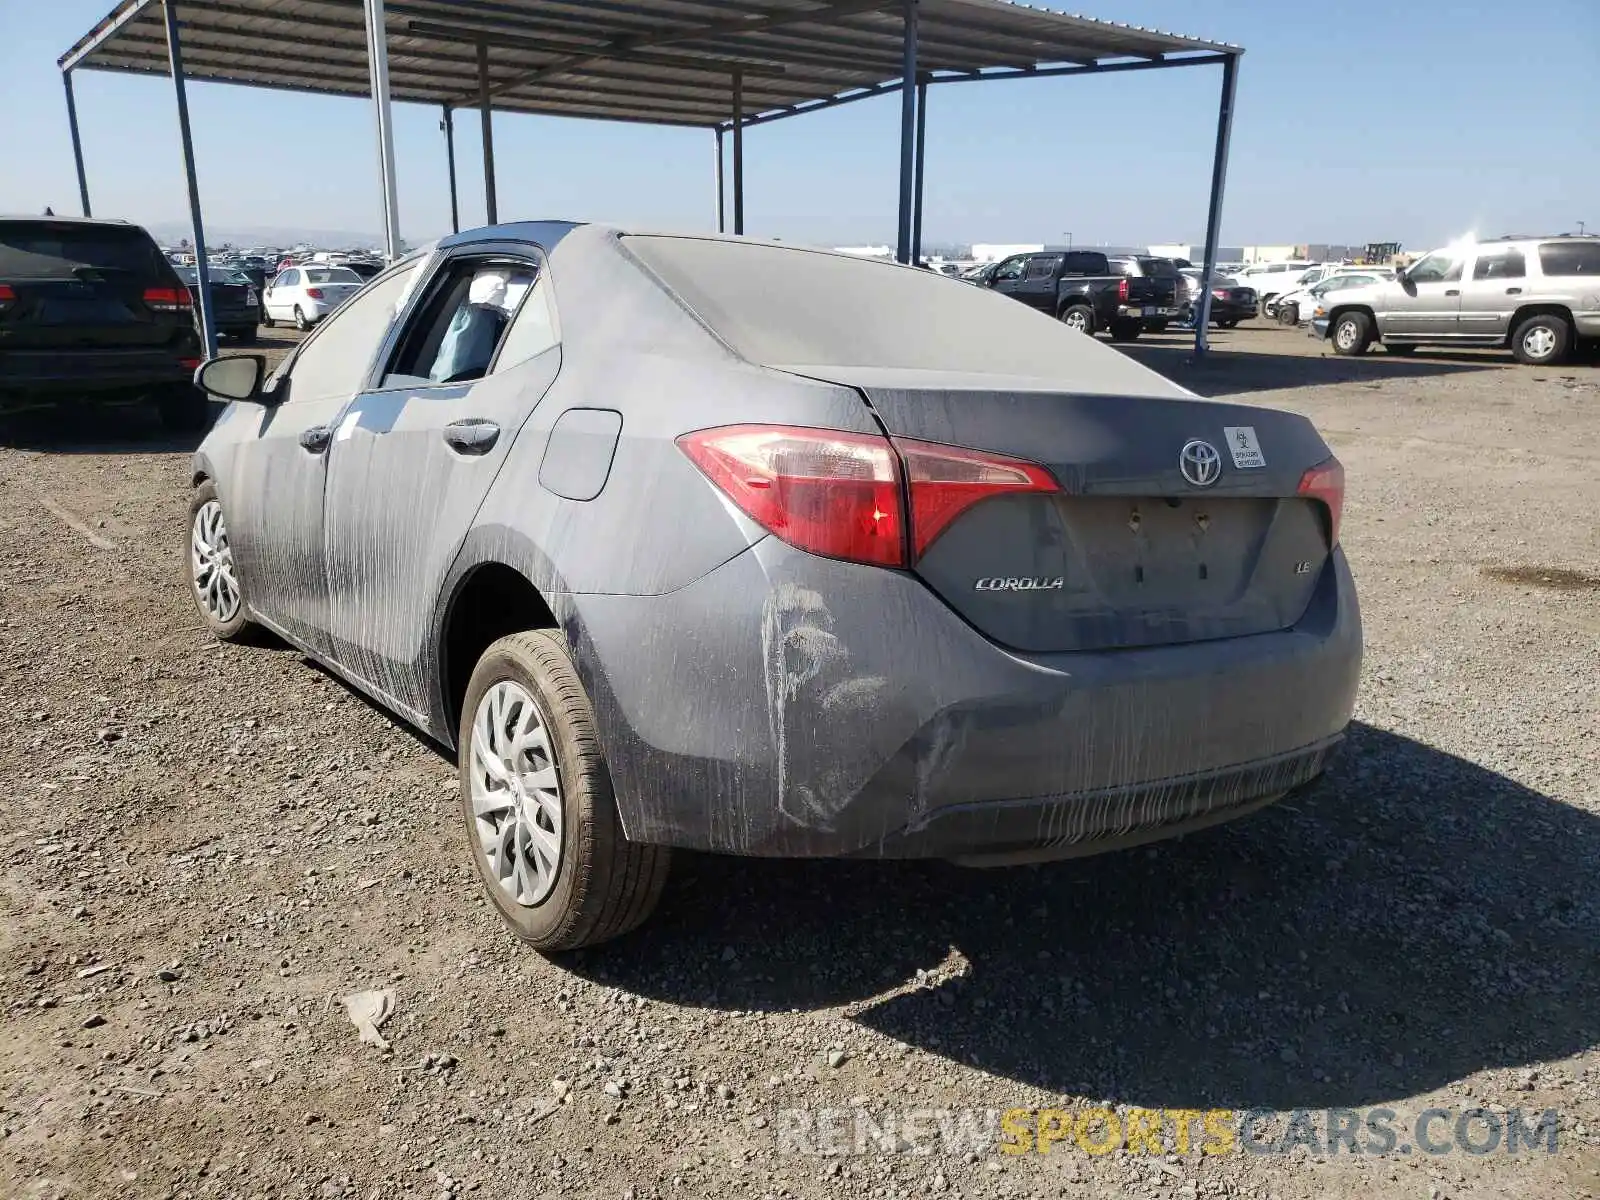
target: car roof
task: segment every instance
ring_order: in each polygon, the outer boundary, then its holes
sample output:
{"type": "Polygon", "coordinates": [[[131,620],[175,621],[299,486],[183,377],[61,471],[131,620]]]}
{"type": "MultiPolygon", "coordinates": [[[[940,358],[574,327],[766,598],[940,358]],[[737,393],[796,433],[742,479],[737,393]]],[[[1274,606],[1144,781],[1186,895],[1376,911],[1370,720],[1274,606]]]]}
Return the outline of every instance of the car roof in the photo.
{"type": "Polygon", "coordinates": [[[123,229],[142,228],[124,219],[92,218],[70,215],[24,214],[0,214],[0,222],[7,223],[16,222],[68,224],[109,227],[123,229]]]}

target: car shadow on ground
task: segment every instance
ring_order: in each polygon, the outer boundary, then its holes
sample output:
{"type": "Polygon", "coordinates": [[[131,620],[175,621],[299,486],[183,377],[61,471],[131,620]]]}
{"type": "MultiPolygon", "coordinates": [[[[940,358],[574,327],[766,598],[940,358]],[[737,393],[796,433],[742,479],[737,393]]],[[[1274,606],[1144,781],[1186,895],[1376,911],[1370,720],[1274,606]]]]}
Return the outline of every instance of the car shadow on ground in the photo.
{"type": "Polygon", "coordinates": [[[142,403],[65,405],[0,413],[0,447],[54,454],[132,454],[193,453],[224,406],[214,402],[205,428],[179,432],[169,431],[160,424],[153,407],[142,403]]]}
{"type": "Polygon", "coordinates": [[[563,960],[585,977],[678,1004],[767,1012],[847,1006],[853,1020],[898,1040],[1018,1083],[1163,1108],[1359,1106],[1426,1091],[1486,1067],[1522,1065],[1568,1055],[1600,1042],[1600,909],[1597,899],[1600,820],[1485,768],[1400,736],[1358,724],[1327,778],[1308,791],[1254,817],[1158,847],[1039,867],[979,872],[938,864],[759,861],[683,855],[656,920],[629,939],[563,960]]]}
{"type": "Polygon", "coordinates": [[[1346,384],[1379,383],[1386,380],[1436,377],[1505,367],[1510,360],[1481,355],[1419,353],[1402,357],[1378,349],[1360,358],[1230,350],[1222,338],[1213,336],[1213,355],[1197,361],[1192,342],[1148,341],[1120,345],[1117,349],[1175,382],[1209,398],[1264,391],[1346,384]]]}

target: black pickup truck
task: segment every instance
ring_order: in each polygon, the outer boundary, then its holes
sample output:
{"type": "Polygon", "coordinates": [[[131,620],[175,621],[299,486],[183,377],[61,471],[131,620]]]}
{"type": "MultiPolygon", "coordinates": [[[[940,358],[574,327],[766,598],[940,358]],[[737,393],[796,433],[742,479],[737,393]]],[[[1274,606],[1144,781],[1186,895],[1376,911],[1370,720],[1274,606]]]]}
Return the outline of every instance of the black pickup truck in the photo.
{"type": "Polygon", "coordinates": [[[1086,333],[1105,331],[1115,340],[1134,340],[1150,321],[1175,316],[1169,289],[1162,289],[1162,281],[1146,277],[1133,277],[1119,273],[1101,252],[1072,250],[1039,252],[1015,256],[1001,261],[983,285],[1039,309],[1086,333]]]}

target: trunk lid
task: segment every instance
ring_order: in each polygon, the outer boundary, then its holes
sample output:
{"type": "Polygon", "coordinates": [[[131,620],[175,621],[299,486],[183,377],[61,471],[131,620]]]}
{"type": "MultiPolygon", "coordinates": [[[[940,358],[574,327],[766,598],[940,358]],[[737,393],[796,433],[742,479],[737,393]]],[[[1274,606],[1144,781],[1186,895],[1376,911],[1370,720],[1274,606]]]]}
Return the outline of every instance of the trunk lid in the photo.
{"type": "Polygon", "coordinates": [[[1330,457],[1329,449],[1306,418],[1269,409],[1202,400],[1164,383],[1151,394],[1083,394],[977,387],[972,379],[942,386],[926,373],[835,369],[828,377],[862,391],[891,435],[989,451],[1043,464],[1061,484],[1061,494],[994,497],[967,510],[931,545],[913,569],[933,590],[984,634],[1007,647],[1030,652],[1060,652],[1153,646],[1282,630],[1303,616],[1330,555],[1328,514],[1320,503],[1296,494],[1305,471],[1330,457]],[[1180,457],[1191,440],[1209,444],[1219,458],[1216,482],[1197,487],[1181,470],[1180,457]]]}

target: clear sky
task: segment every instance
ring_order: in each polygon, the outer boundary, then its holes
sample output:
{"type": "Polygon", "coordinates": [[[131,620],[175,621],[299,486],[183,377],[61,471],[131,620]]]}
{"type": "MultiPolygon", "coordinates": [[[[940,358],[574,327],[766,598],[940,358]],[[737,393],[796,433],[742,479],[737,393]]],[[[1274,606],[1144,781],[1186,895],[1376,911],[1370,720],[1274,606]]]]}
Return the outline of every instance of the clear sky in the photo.
{"type": "MultiPolygon", "coordinates": [[[[1600,0],[1344,0],[1334,5],[1275,0],[1081,0],[1086,14],[1244,45],[1222,243],[1397,240],[1418,249],[1464,234],[1600,229],[1600,0]]],[[[1057,241],[1069,230],[1077,243],[1201,240],[1221,70],[1206,68],[1085,78],[956,85],[930,90],[925,241],[1057,241]]],[[[197,83],[189,92],[207,224],[220,229],[272,225],[375,232],[380,226],[373,111],[368,102],[197,83]]],[[[566,217],[662,228],[708,228],[714,221],[712,133],[504,114],[494,125],[502,218],[566,217]]],[[[894,240],[899,100],[885,97],[752,130],[745,136],[747,232],[812,243],[894,240]]],[[[112,0],[0,0],[0,212],[78,211],[57,57],[112,7],[112,0]]],[[[96,215],[170,224],[187,216],[173,96],[167,80],[81,72],[76,87],[96,215]]],[[[416,241],[448,231],[448,196],[438,110],[399,103],[395,112],[402,233],[416,241]]],[[[464,224],[483,221],[476,117],[456,118],[464,224]]]]}

